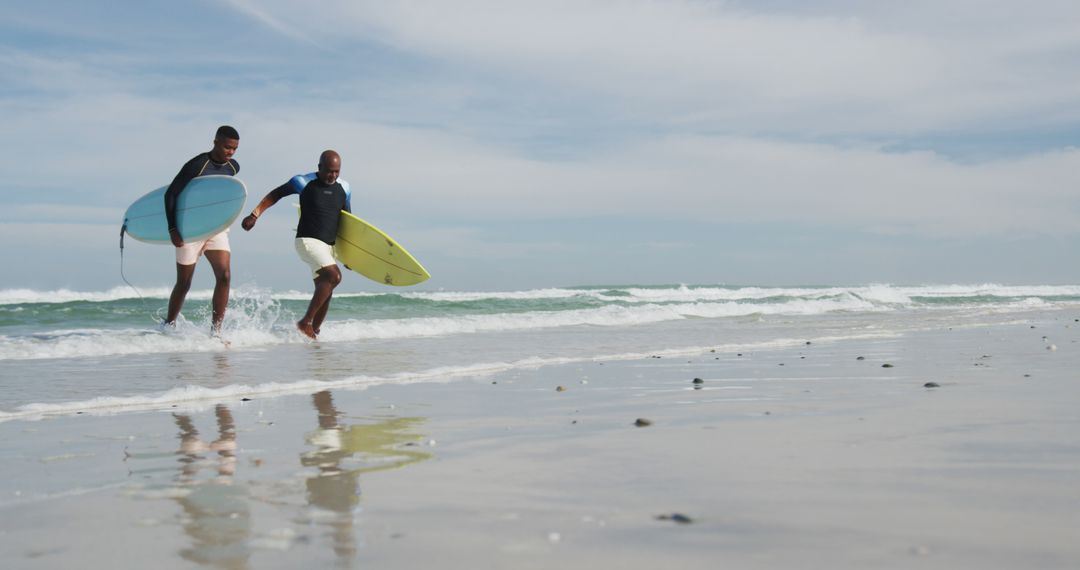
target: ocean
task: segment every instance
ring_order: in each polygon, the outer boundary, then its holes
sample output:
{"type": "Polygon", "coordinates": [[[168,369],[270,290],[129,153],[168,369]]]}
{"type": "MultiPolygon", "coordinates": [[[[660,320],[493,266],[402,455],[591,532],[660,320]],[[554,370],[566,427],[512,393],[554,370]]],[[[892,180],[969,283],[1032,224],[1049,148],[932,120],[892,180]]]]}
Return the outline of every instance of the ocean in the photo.
{"type": "Polygon", "coordinates": [[[450,382],[481,378],[489,374],[577,362],[684,357],[773,350],[853,339],[890,338],[916,331],[1027,321],[1037,315],[1071,321],[1080,316],[1080,286],[931,285],[906,287],[883,285],[790,287],[695,285],[646,286],[612,285],[494,292],[389,290],[385,292],[336,294],[319,342],[310,342],[293,328],[310,299],[310,291],[276,291],[249,286],[233,288],[222,340],[209,336],[209,290],[189,293],[184,318],[174,331],[159,327],[169,289],[133,290],[130,286],[98,291],[0,289],[0,421],[77,414],[113,414],[190,405],[210,405],[219,400],[313,393],[322,389],[349,390],[389,383],[450,382]]]}

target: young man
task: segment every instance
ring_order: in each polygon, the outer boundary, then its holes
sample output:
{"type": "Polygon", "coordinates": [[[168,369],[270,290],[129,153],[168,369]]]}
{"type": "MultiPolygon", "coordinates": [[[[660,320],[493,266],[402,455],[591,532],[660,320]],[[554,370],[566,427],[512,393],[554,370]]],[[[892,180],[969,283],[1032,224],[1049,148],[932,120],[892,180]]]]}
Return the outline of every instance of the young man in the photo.
{"type": "Polygon", "coordinates": [[[351,212],[351,191],[347,182],[339,178],[341,163],[340,155],[332,150],[326,150],[320,156],[317,172],[296,176],[267,194],[241,224],[245,231],[250,231],[262,213],[284,197],[293,194],[300,194],[301,214],[294,243],[299,257],[312,268],[315,287],[313,297],[305,314],[297,324],[297,328],[304,334],[313,339],[317,338],[328,310],[334,289],[340,283],[342,276],[335,259],[333,249],[336,239],[341,210],[351,212]]]}
{"type": "Polygon", "coordinates": [[[203,152],[183,165],[165,192],[165,217],[168,221],[168,235],[176,248],[176,283],[173,287],[173,293],[168,299],[168,314],[165,318],[165,325],[174,325],[191,287],[191,278],[195,272],[195,262],[199,261],[199,256],[204,255],[214,271],[214,314],[211,327],[214,334],[221,334],[221,321],[225,319],[225,309],[229,301],[229,232],[228,228],[203,240],[187,243],[176,227],[176,200],[192,179],[213,174],[236,176],[240,171],[240,164],[231,157],[240,146],[240,134],[230,125],[221,125],[214,136],[214,147],[208,152],[203,152]]]}
{"type": "Polygon", "coordinates": [[[232,157],[238,149],[239,135],[235,128],[226,125],[218,128],[210,151],[199,154],[184,164],[165,193],[165,208],[171,242],[176,248],[177,280],[171,293],[165,325],[174,325],[190,288],[196,264],[200,255],[204,255],[214,271],[216,281],[213,296],[212,333],[219,334],[229,296],[230,278],[230,250],[228,238],[228,229],[202,240],[186,242],[177,228],[176,207],[178,197],[193,178],[208,175],[224,175],[235,176],[239,171],[239,164],[232,157]]]}

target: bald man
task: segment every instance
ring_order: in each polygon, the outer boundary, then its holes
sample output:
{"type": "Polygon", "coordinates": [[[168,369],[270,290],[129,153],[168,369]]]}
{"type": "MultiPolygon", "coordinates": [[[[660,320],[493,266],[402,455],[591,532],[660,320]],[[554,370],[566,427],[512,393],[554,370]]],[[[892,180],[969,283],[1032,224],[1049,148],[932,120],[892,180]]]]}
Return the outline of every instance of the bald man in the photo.
{"type": "Polygon", "coordinates": [[[303,175],[298,175],[268,193],[248,216],[243,219],[241,225],[246,232],[252,229],[263,212],[284,197],[293,194],[300,194],[301,214],[295,241],[296,250],[301,259],[312,269],[315,288],[313,296],[306,313],[297,324],[297,328],[306,336],[316,340],[326,316],[334,290],[343,278],[333,252],[341,210],[351,212],[351,191],[348,183],[339,177],[341,166],[340,154],[332,150],[326,150],[321,154],[316,172],[303,175]]]}

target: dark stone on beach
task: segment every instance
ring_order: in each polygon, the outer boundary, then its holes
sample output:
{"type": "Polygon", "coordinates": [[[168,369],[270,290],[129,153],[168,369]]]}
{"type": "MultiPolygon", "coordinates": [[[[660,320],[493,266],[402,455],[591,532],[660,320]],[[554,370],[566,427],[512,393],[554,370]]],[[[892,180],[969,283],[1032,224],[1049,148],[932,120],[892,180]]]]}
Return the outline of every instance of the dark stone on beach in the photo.
{"type": "Polygon", "coordinates": [[[737,356],[741,356],[740,357],[744,355],[741,353],[737,353],[737,356]]]}
{"type": "Polygon", "coordinates": [[[245,402],[250,401],[253,399],[246,397],[240,399],[242,400],[240,401],[245,402]]]}
{"type": "Polygon", "coordinates": [[[700,390],[704,388],[700,385],[694,385],[693,388],[695,390],[700,390]]]}
{"type": "Polygon", "coordinates": [[[695,384],[701,384],[705,381],[701,378],[694,378],[692,382],[695,384]]]}
{"type": "Polygon", "coordinates": [[[865,360],[865,358],[864,356],[860,356],[856,358],[856,360],[861,361],[865,360]]]}
{"type": "Polygon", "coordinates": [[[1029,374],[1024,374],[1025,379],[1026,378],[1030,378],[1032,376],[1029,374]]]}
{"type": "Polygon", "coordinates": [[[694,522],[694,520],[688,516],[680,513],[674,513],[670,514],[656,515],[656,520],[668,521],[672,521],[681,524],[690,524],[694,522]]]}
{"type": "Polygon", "coordinates": [[[881,366],[884,368],[892,368],[893,366],[892,364],[886,363],[881,366]]]}
{"type": "Polygon", "coordinates": [[[786,364],[782,363],[777,364],[780,366],[784,366],[786,364]]]}
{"type": "Polygon", "coordinates": [[[557,386],[556,389],[557,392],[561,392],[566,391],[566,389],[565,387],[560,385],[561,386],[557,386]]]}
{"type": "Polygon", "coordinates": [[[635,420],[634,425],[637,427],[645,427],[650,426],[654,423],[650,420],[645,418],[639,418],[635,420]]]}
{"type": "Polygon", "coordinates": [[[926,388],[937,388],[941,385],[935,382],[928,382],[924,384],[925,389],[926,388]]]}
{"type": "Polygon", "coordinates": [[[811,341],[806,341],[805,343],[806,345],[810,345],[812,344],[811,341]]]}

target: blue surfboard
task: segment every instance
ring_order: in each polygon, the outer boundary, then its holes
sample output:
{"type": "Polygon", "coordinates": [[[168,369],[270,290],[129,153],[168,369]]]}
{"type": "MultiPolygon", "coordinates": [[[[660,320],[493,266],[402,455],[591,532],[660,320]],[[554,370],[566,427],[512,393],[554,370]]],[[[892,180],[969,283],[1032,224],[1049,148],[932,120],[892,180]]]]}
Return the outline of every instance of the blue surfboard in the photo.
{"type": "MultiPolygon", "coordinates": [[[[185,242],[204,239],[217,233],[230,226],[243,210],[247,193],[245,184],[235,177],[222,175],[209,175],[194,178],[180,194],[177,200],[177,228],[185,242]]],[[[124,224],[128,235],[137,240],[148,243],[171,243],[165,214],[164,195],[168,187],[164,186],[148,193],[131,204],[124,215],[124,224]]]]}

